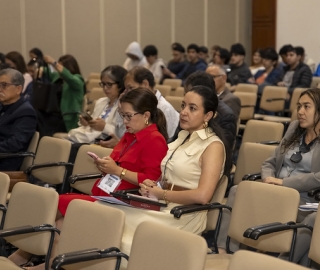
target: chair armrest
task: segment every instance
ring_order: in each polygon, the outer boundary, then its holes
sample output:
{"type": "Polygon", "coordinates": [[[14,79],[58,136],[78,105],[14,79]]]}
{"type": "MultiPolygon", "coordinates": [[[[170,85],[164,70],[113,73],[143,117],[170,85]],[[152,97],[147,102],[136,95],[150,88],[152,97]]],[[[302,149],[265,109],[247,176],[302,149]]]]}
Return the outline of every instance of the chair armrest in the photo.
{"type": "Polygon", "coordinates": [[[129,257],[125,254],[120,252],[121,251],[117,248],[113,247],[111,248],[100,250],[95,248],[62,254],[55,257],[52,263],[51,268],[55,270],[61,269],[62,266],[81,262],[89,261],[106,258],[116,257],[117,259],[117,264],[115,269],[118,269],[120,267],[121,257],[125,257],[128,261],[129,257]]]}
{"type": "Polygon", "coordinates": [[[263,142],[259,142],[259,144],[270,145],[276,145],[280,144],[280,141],[261,141],[263,142]]]}
{"type": "Polygon", "coordinates": [[[25,173],[29,175],[30,175],[32,171],[37,169],[44,168],[54,167],[63,166],[67,167],[68,166],[74,166],[74,164],[73,163],[63,162],[50,162],[48,163],[36,164],[32,165],[27,169],[26,169],[25,173]]]}
{"type": "Polygon", "coordinates": [[[0,230],[2,230],[4,223],[7,210],[7,207],[5,205],[1,204],[0,205],[0,211],[4,212],[3,213],[2,218],[0,221],[0,230]]]}
{"type": "Polygon", "coordinates": [[[320,187],[316,188],[315,188],[308,191],[308,195],[309,197],[313,197],[320,192],[320,187]]]}
{"type": "Polygon", "coordinates": [[[270,98],[265,100],[268,102],[279,101],[284,101],[287,99],[283,98],[270,98]]]}
{"type": "Polygon", "coordinates": [[[0,159],[9,158],[22,157],[26,157],[30,156],[34,158],[35,158],[35,154],[32,152],[20,152],[18,153],[0,153],[0,159]]]}
{"type": "Polygon", "coordinates": [[[311,226],[305,224],[297,223],[296,223],[292,221],[282,224],[283,223],[278,224],[276,223],[272,225],[273,224],[266,224],[265,226],[261,225],[256,227],[257,229],[251,232],[249,228],[249,232],[246,231],[243,236],[246,237],[246,235],[250,236],[248,238],[255,240],[259,239],[260,236],[269,234],[282,231],[291,230],[295,230],[299,228],[308,228],[312,233],[313,229],[311,226]]]}
{"type": "Polygon", "coordinates": [[[29,225],[18,227],[5,229],[0,231],[0,237],[5,237],[23,234],[38,232],[53,231],[58,233],[59,235],[60,233],[60,231],[56,228],[49,224],[44,224],[37,226],[33,226],[29,225]]]}
{"type": "Polygon", "coordinates": [[[90,174],[79,174],[71,175],[68,179],[69,183],[72,184],[73,184],[78,181],[82,181],[87,180],[101,178],[103,175],[100,173],[92,173],[90,174]]]}
{"type": "Polygon", "coordinates": [[[256,230],[269,227],[271,226],[282,225],[282,223],[278,222],[272,222],[274,223],[270,223],[266,224],[253,227],[248,228],[243,234],[244,237],[249,238],[251,237],[252,232],[254,232],[256,230]]]}
{"type": "Polygon", "coordinates": [[[242,180],[257,181],[255,180],[261,179],[261,173],[254,173],[250,174],[247,174],[243,176],[242,180]]]}
{"type": "Polygon", "coordinates": [[[172,209],[171,209],[170,213],[174,215],[175,218],[180,218],[182,215],[194,212],[206,210],[217,209],[221,209],[225,208],[230,210],[230,212],[232,208],[226,205],[223,205],[219,203],[215,202],[207,204],[204,205],[196,204],[195,204],[179,206],[175,207],[172,209]]]}

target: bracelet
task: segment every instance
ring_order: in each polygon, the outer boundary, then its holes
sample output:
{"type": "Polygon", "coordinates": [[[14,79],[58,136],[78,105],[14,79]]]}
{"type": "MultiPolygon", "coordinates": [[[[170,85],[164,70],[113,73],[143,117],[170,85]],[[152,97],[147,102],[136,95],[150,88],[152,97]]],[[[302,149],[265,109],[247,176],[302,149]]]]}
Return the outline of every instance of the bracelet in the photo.
{"type": "Polygon", "coordinates": [[[164,190],[163,199],[166,203],[167,204],[171,201],[167,200],[167,191],[169,190],[164,190]]]}
{"type": "Polygon", "coordinates": [[[123,168],[120,175],[120,179],[124,179],[123,178],[125,175],[127,171],[128,170],[123,168]]]}

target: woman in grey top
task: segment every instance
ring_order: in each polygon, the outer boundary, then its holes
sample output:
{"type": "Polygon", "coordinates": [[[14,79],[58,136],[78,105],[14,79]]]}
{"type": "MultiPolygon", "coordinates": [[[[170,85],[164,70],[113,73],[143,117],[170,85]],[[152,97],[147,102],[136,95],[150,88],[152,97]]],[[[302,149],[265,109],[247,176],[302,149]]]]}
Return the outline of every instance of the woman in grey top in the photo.
{"type": "MultiPolygon", "coordinates": [[[[307,197],[307,191],[314,188],[320,187],[320,142],[319,138],[320,132],[320,89],[307,89],[301,94],[297,105],[298,119],[297,121],[292,122],[280,144],[275,150],[272,156],[265,161],[262,165],[261,172],[261,177],[264,183],[284,186],[296,189],[300,194],[300,203],[312,202],[312,198],[307,197]]],[[[307,261],[307,255],[310,244],[311,234],[309,230],[305,229],[301,229],[298,234],[294,256],[294,262],[306,265],[307,261]]],[[[218,240],[219,251],[222,253],[225,248],[225,242],[230,220],[230,214],[225,210],[218,240]]],[[[298,221],[313,226],[316,213],[308,212],[299,213],[298,221]]],[[[237,187],[231,188],[227,203],[232,208],[237,187]]],[[[232,251],[239,249],[239,244],[232,240],[230,246],[232,251]]],[[[287,258],[286,254],[281,254],[280,258],[287,258]]]]}

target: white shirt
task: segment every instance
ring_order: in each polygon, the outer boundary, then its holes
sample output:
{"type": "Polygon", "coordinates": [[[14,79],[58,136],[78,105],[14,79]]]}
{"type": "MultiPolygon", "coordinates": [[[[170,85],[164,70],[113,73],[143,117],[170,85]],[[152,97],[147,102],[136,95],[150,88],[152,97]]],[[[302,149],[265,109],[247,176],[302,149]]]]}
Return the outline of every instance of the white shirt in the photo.
{"type": "MultiPolygon", "coordinates": [[[[99,137],[102,133],[107,134],[113,134],[120,138],[122,137],[126,130],[124,123],[120,116],[117,112],[118,106],[118,102],[115,102],[112,107],[106,118],[104,119],[106,124],[103,131],[98,131],[93,129],[89,126],[81,126],[77,128],[70,130],[68,134],[69,139],[74,142],[81,143],[92,143],[95,138],[99,137]]],[[[94,110],[91,116],[94,119],[101,117],[105,114],[107,109],[109,105],[109,101],[110,101],[108,97],[104,97],[97,100],[95,105],[94,110]]]]}
{"type": "Polygon", "coordinates": [[[146,68],[152,72],[155,79],[158,80],[162,79],[163,75],[162,69],[161,66],[167,67],[166,66],[166,65],[162,59],[161,58],[157,58],[155,62],[151,65],[148,62],[145,66],[145,68],[146,68]]]}
{"type": "Polygon", "coordinates": [[[177,127],[178,127],[179,121],[179,114],[173,107],[161,94],[159,90],[158,91],[157,89],[155,94],[158,100],[158,105],[157,107],[164,113],[166,120],[167,124],[167,128],[168,136],[169,138],[173,137],[174,134],[177,127]]]}

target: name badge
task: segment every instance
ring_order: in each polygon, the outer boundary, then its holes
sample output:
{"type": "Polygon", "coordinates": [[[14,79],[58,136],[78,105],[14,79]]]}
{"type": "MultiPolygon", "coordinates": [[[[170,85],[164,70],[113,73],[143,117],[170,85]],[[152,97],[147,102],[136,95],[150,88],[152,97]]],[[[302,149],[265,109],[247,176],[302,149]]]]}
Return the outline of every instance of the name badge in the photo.
{"type": "Polygon", "coordinates": [[[98,185],[99,188],[105,192],[109,194],[115,190],[120,184],[121,183],[121,179],[117,176],[115,175],[107,174],[106,176],[101,179],[98,185]]]}

